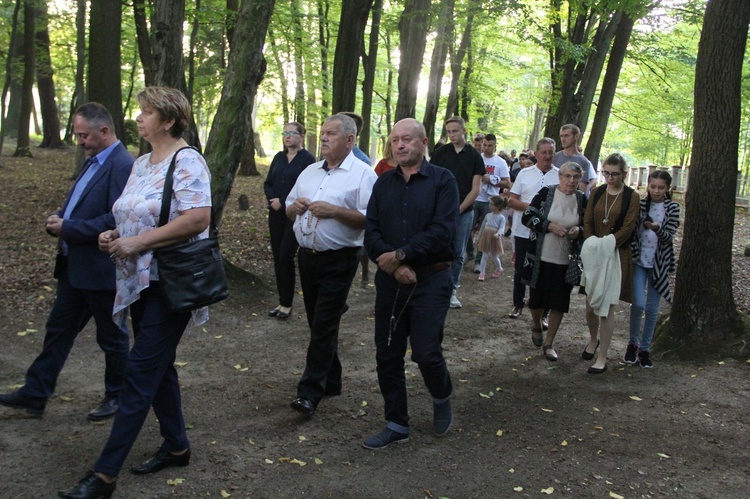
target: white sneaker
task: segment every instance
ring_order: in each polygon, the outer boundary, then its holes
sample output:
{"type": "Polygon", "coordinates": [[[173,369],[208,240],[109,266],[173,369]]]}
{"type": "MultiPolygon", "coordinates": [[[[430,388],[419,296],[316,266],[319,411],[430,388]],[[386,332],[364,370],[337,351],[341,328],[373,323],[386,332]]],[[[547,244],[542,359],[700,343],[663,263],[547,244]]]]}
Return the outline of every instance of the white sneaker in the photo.
{"type": "Polygon", "coordinates": [[[453,292],[450,299],[450,308],[461,308],[462,306],[461,302],[457,299],[456,291],[453,291],[453,292]]]}

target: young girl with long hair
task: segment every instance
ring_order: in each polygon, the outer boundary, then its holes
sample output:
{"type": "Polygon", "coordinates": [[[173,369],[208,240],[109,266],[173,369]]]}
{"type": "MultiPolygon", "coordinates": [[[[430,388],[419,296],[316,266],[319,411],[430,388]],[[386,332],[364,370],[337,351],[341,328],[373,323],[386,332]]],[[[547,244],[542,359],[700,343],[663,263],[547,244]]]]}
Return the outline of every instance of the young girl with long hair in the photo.
{"type": "Polygon", "coordinates": [[[668,276],[676,270],[673,246],[673,239],[679,225],[680,207],[676,202],[672,201],[669,193],[672,178],[666,170],[656,170],[648,176],[647,197],[641,201],[636,235],[631,244],[633,263],[633,299],[630,311],[630,338],[624,359],[627,364],[639,363],[644,369],[653,367],[649,352],[658,316],[661,296],[671,304],[668,276]]]}
{"type": "Polygon", "coordinates": [[[492,196],[489,201],[489,211],[483,221],[478,234],[476,248],[483,253],[480,263],[480,272],[478,278],[479,281],[485,281],[485,272],[488,260],[492,258],[495,264],[496,269],[492,276],[494,278],[500,277],[503,269],[500,257],[504,252],[503,247],[502,238],[505,231],[506,220],[502,212],[507,205],[507,200],[499,196],[492,196]]]}

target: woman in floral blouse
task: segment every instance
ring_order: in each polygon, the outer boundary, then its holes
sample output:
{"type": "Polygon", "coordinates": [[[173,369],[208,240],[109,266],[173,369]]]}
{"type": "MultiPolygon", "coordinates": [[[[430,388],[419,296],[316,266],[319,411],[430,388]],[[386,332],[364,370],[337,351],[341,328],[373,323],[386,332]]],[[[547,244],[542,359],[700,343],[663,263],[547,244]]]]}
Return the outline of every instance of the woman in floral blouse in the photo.
{"type": "Polygon", "coordinates": [[[189,102],[180,91],[166,87],[148,87],[138,95],[141,112],[137,119],[139,133],[154,149],[136,161],[125,189],[113,207],[117,228],[100,234],[99,247],[110,255],[117,265],[117,291],[113,312],[116,320],[125,321],[129,306],[135,339],[126,370],[126,378],[109,438],[92,470],[75,487],[59,492],[60,497],[77,498],[109,497],[115,489],[116,479],[132,446],[153,406],[164,440],[156,453],[147,461],[130,469],[133,474],[149,474],[170,466],[185,466],[189,464],[190,452],[182,410],[177,371],[174,366],[177,346],[189,322],[201,324],[208,319],[208,308],[187,312],[173,312],[167,309],[159,282],[158,261],[153,250],[189,240],[207,238],[211,214],[210,173],[203,157],[194,149],[178,150],[188,145],[181,137],[188,126],[191,113],[189,102]],[[169,223],[158,227],[165,177],[173,157],[177,152],[169,223]]]}

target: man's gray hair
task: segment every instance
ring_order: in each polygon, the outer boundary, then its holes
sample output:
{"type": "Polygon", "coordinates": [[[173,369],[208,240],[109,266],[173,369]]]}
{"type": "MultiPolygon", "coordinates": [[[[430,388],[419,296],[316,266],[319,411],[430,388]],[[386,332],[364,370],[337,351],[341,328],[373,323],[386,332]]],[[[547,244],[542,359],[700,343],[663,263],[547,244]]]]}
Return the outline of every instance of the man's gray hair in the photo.
{"type": "Polygon", "coordinates": [[[536,151],[539,151],[542,144],[548,144],[552,145],[553,149],[553,151],[556,147],[556,143],[554,139],[548,137],[544,137],[538,141],[536,147],[536,151]]]}
{"type": "Polygon", "coordinates": [[[357,129],[355,121],[351,118],[343,114],[334,114],[325,120],[325,123],[336,121],[340,122],[342,129],[346,135],[352,135],[357,136],[357,129]]]}

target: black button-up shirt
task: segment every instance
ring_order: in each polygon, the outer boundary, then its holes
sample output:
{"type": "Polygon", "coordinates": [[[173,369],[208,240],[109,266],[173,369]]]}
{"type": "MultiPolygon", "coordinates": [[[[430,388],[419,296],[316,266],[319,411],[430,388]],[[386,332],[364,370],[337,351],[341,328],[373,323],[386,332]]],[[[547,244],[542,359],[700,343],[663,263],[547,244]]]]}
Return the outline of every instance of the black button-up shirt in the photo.
{"type": "Polygon", "coordinates": [[[407,253],[405,263],[413,267],[421,267],[441,262],[453,261],[453,244],[459,212],[458,190],[455,177],[447,170],[423,160],[419,171],[411,175],[406,183],[400,166],[381,175],[373,187],[366,214],[367,219],[364,244],[370,258],[375,261],[381,254],[401,248],[407,253]]]}

